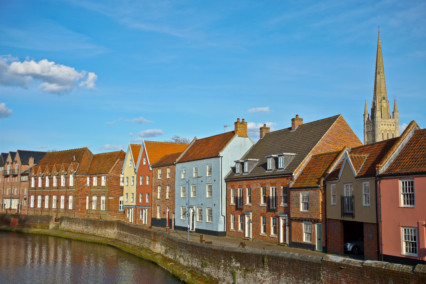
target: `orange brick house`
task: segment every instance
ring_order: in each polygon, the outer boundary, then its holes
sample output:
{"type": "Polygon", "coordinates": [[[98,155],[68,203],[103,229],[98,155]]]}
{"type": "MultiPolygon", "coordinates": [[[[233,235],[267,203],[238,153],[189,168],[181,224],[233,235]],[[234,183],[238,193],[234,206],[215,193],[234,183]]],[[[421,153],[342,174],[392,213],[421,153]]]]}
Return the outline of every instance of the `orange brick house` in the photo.
{"type": "Polygon", "coordinates": [[[169,142],[143,141],[136,166],[137,171],[136,180],[136,214],[137,218],[135,219],[137,224],[144,224],[150,226],[153,214],[152,209],[152,200],[165,193],[161,192],[155,196],[153,196],[153,178],[164,179],[166,173],[162,173],[162,171],[157,171],[157,174],[154,178],[152,166],[154,164],[165,155],[184,151],[189,145],[185,144],[169,142]]]}
{"type": "Polygon", "coordinates": [[[271,132],[268,127],[264,126],[260,129],[260,140],[241,158],[235,161],[235,165],[226,178],[227,186],[227,235],[250,239],[258,239],[281,244],[291,244],[290,217],[289,187],[307,164],[312,155],[334,151],[339,151],[346,147],[360,146],[361,142],[341,115],[331,117],[303,124],[303,119],[297,116],[291,120],[291,127],[271,132]]]}
{"type": "Polygon", "coordinates": [[[290,229],[291,233],[290,242],[291,246],[303,248],[320,251],[325,251],[326,228],[325,224],[326,220],[325,215],[325,196],[324,179],[327,175],[343,157],[344,150],[327,153],[313,155],[301,173],[290,187],[290,229]]]}

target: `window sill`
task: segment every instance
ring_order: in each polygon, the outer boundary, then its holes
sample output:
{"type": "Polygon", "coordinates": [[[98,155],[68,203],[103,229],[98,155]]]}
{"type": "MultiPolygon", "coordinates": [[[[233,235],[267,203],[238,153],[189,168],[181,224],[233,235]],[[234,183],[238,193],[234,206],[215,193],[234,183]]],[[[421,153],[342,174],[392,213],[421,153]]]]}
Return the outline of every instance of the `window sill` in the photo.
{"type": "Polygon", "coordinates": [[[410,205],[404,205],[406,206],[403,205],[398,206],[401,208],[415,208],[415,204],[414,206],[410,205]]]}
{"type": "Polygon", "coordinates": [[[288,204],[284,204],[282,203],[281,202],[280,207],[288,207],[288,204]]]}
{"type": "Polygon", "coordinates": [[[261,204],[258,206],[265,207],[268,205],[266,204],[261,204]]]}
{"type": "Polygon", "coordinates": [[[267,236],[266,233],[260,233],[260,236],[267,236]]]}
{"type": "Polygon", "coordinates": [[[249,203],[246,203],[245,206],[251,206],[253,204],[249,203]]]}
{"type": "Polygon", "coordinates": [[[418,255],[417,254],[413,254],[405,253],[407,254],[402,253],[401,255],[403,256],[414,257],[418,257],[418,255]]]}
{"type": "Polygon", "coordinates": [[[275,238],[277,238],[277,235],[275,234],[271,234],[270,237],[275,238]]]}

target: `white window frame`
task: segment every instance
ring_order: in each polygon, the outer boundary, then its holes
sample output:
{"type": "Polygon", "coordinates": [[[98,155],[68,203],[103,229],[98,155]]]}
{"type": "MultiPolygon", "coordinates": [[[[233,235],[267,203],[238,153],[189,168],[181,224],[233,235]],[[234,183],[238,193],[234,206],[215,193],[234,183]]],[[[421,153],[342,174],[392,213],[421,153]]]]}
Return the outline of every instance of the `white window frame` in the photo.
{"type": "Polygon", "coordinates": [[[106,198],[105,196],[101,196],[101,211],[105,211],[106,209],[106,198]]]}
{"type": "Polygon", "coordinates": [[[169,200],[170,198],[170,186],[167,185],[166,188],[166,200],[169,200]]]}
{"type": "Polygon", "coordinates": [[[260,216],[261,221],[260,224],[261,228],[260,232],[261,230],[261,235],[266,235],[267,226],[266,223],[267,221],[266,216],[260,216]]]}
{"type": "Polygon", "coordinates": [[[186,207],[182,206],[180,209],[180,218],[181,220],[185,220],[186,218],[186,207]]]}
{"type": "Polygon", "coordinates": [[[31,195],[30,202],[30,207],[33,208],[34,208],[35,200],[35,196],[33,195],[31,195]]]}
{"type": "Polygon", "coordinates": [[[156,217],[157,219],[161,219],[161,209],[160,205],[157,205],[156,217]]]}
{"type": "Polygon", "coordinates": [[[144,156],[143,161],[143,165],[146,165],[146,158],[144,156]]]}
{"type": "Polygon", "coordinates": [[[97,206],[97,196],[92,196],[92,210],[96,210],[97,206]]]}
{"type": "Polygon", "coordinates": [[[106,176],[101,176],[101,186],[106,186],[106,176]]]}
{"type": "Polygon", "coordinates": [[[49,207],[49,195],[46,195],[45,198],[45,207],[43,208],[48,209],[49,207]]]}
{"type": "Polygon", "coordinates": [[[281,186],[281,206],[285,206],[284,207],[288,206],[288,188],[285,186],[281,186]]]}
{"type": "Polygon", "coordinates": [[[45,181],[45,187],[49,187],[49,178],[50,177],[46,176],[45,181]]]}
{"type": "Polygon", "coordinates": [[[131,203],[134,203],[135,202],[135,198],[134,193],[131,193],[130,197],[131,195],[131,203]]]}
{"type": "Polygon", "coordinates": [[[238,215],[238,231],[241,232],[243,231],[244,227],[244,216],[245,215],[242,214],[238,215]]]}
{"type": "Polygon", "coordinates": [[[143,185],[143,177],[141,174],[140,179],[139,181],[141,186],[143,185]]]}
{"type": "Polygon", "coordinates": [[[203,222],[203,208],[199,207],[198,207],[196,211],[197,213],[197,222],[203,222]]]}
{"type": "Polygon", "coordinates": [[[333,206],[335,206],[337,202],[337,191],[336,189],[337,185],[335,184],[331,184],[330,187],[330,204],[333,206]]]}
{"type": "Polygon", "coordinates": [[[273,187],[270,187],[270,203],[269,205],[271,209],[276,209],[276,207],[277,201],[276,203],[277,197],[277,191],[275,186],[271,186],[273,187]]]}
{"type": "Polygon", "coordinates": [[[63,195],[61,195],[60,205],[60,209],[65,209],[65,196],[63,195]]]}
{"type": "Polygon", "coordinates": [[[211,164],[207,164],[206,167],[206,176],[208,177],[212,176],[212,166],[211,164]]]}
{"type": "Polygon", "coordinates": [[[248,173],[248,166],[249,162],[248,161],[244,161],[243,167],[243,171],[244,173],[248,173]]]}
{"type": "Polygon", "coordinates": [[[149,185],[150,183],[150,177],[148,174],[146,177],[146,185],[149,185]]]}
{"type": "Polygon", "coordinates": [[[127,203],[129,199],[128,198],[128,193],[125,193],[125,202],[127,203]]]}
{"type": "Polygon", "coordinates": [[[206,184],[206,198],[212,198],[213,188],[212,190],[212,185],[213,184],[210,183],[206,184]]]}
{"type": "Polygon", "coordinates": [[[212,218],[213,220],[212,213],[212,208],[206,208],[206,222],[208,223],[212,223],[212,218]]]}
{"type": "Polygon", "coordinates": [[[86,196],[86,210],[89,210],[89,196],[86,196]]]}
{"type": "Polygon", "coordinates": [[[42,201],[42,196],[40,195],[38,195],[37,200],[37,208],[41,208],[42,204],[41,205],[42,201]]]}
{"type": "Polygon", "coordinates": [[[160,200],[161,198],[161,186],[158,186],[157,189],[157,200],[160,200]]]}
{"type": "Polygon", "coordinates": [[[190,197],[192,198],[196,198],[197,194],[196,193],[196,185],[191,185],[191,190],[190,197]]]}
{"type": "Polygon", "coordinates": [[[231,214],[230,217],[230,230],[233,231],[235,230],[235,214],[231,214]]]}
{"type": "Polygon", "coordinates": [[[64,187],[65,185],[65,175],[61,175],[61,187],[64,187]]]}
{"type": "Polygon", "coordinates": [[[170,167],[167,167],[166,172],[166,177],[167,179],[171,178],[171,171],[170,167]]]}
{"type": "Polygon", "coordinates": [[[266,187],[261,187],[260,194],[260,205],[266,205],[266,201],[267,203],[266,198],[267,200],[266,196],[267,198],[266,193],[266,187]]]}
{"type": "Polygon", "coordinates": [[[284,169],[284,156],[279,156],[278,159],[278,168],[280,169],[284,169]]]}
{"type": "Polygon", "coordinates": [[[236,162],[235,166],[236,170],[236,174],[241,174],[241,163],[240,162],[236,162]]]}
{"type": "Polygon", "coordinates": [[[126,177],[126,186],[130,185],[129,184],[129,177],[126,177]]]}
{"type": "Polygon", "coordinates": [[[57,187],[57,176],[53,176],[53,187],[57,187]]]}
{"type": "Polygon", "coordinates": [[[56,204],[57,206],[57,197],[58,196],[54,195],[52,197],[52,209],[56,209],[57,208],[56,204]]]}
{"type": "Polygon", "coordinates": [[[415,207],[415,189],[414,180],[412,179],[403,179],[405,180],[400,180],[400,206],[403,207],[411,207],[411,208],[415,207]],[[412,199],[412,204],[409,204],[409,200],[410,202],[412,199]]]}
{"type": "Polygon", "coordinates": [[[273,162],[273,157],[268,157],[267,160],[267,170],[269,171],[273,170],[272,166],[273,162]]]}
{"type": "Polygon", "coordinates": [[[123,196],[120,196],[119,199],[119,211],[124,211],[123,196]]]}
{"type": "Polygon", "coordinates": [[[198,166],[193,166],[193,176],[194,178],[198,177],[198,166]]]}
{"type": "Polygon", "coordinates": [[[252,200],[251,195],[251,188],[249,187],[247,188],[246,189],[246,205],[251,205],[251,198],[252,200]]]}
{"type": "Polygon", "coordinates": [[[131,179],[131,186],[134,186],[135,184],[135,176],[132,176],[131,179]]]}
{"type": "Polygon", "coordinates": [[[35,177],[32,177],[31,180],[31,187],[35,187],[35,177]]]}
{"type": "Polygon", "coordinates": [[[181,198],[185,198],[186,196],[186,186],[185,185],[181,185],[181,195],[180,193],[181,197],[181,198]]]}
{"type": "Polygon", "coordinates": [[[235,204],[235,189],[233,188],[231,188],[230,197],[230,204],[233,205],[235,204]]]}
{"type": "Polygon", "coordinates": [[[158,179],[162,179],[162,169],[161,168],[157,170],[157,175],[158,179]]]}
{"type": "Polygon", "coordinates": [[[39,188],[42,187],[42,178],[40,177],[38,177],[38,186],[39,188]]]}
{"type": "Polygon", "coordinates": [[[139,196],[139,202],[142,203],[143,201],[143,193],[140,193],[139,196]]]}
{"type": "Polygon", "coordinates": [[[146,203],[149,203],[149,193],[146,193],[146,203]]]}
{"type": "Polygon", "coordinates": [[[74,186],[74,177],[72,173],[69,177],[69,186],[74,186]]]}
{"type": "Polygon", "coordinates": [[[69,205],[68,209],[71,210],[73,209],[73,196],[71,195],[69,196],[68,197],[68,205],[69,205]]]}
{"type": "Polygon", "coordinates": [[[270,231],[271,236],[277,236],[277,223],[278,225],[277,219],[279,218],[275,217],[271,217],[270,219],[271,225],[271,233],[270,231]]]}
{"type": "Polygon", "coordinates": [[[300,195],[300,211],[303,212],[309,212],[309,192],[301,192],[300,195]]]}
{"type": "Polygon", "coordinates": [[[371,191],[370,190],[370,183],[368,182],[364,182],[362,183],[363,193],[363,206],[370,206],[371,191]]]}
{"type": "Polygon", "coordinates": [[[307,243],[312,243],[313,235],[312,228],[313,230],[312,222],[304,222],[302,223],[303,229],[303,241],[307,243]]]}
{"type": "Polygon", "coordinates": [[[419,242],[418,239],[417,228],[413,227],[401,227],[401,231],[402,237],[401,235],[402,245],[402,253],[403,255],[412,256],[417,256],[418,254],[418,247],[419,242]]]}
{"type": "Polygon", "coordinates": [[[184,166],[181,170],[181,179],[185,179],[186,173],[186,169],[184,166]]]}

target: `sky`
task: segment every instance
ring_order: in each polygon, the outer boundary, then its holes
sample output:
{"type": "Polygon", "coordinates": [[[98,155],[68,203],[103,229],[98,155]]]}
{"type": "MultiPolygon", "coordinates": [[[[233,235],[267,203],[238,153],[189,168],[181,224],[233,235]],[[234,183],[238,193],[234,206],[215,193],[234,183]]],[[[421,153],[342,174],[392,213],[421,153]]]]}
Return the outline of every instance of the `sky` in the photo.
{"type": "Polygon", "coordinates": [[[94,153],[127,148],[128,143],[139,143],[143,140],[170,141],[173,136],[201,138],[232,130],[237,118],[248,120],[249,134],[255,142],[258,138],[259,128],[264,122],[274,130],[290,127],[292,118],[297,114],[307,122],[341,114],[363,142],[363,115],[365,100],[370,110],[373,95],[377,34],[379,25],[383,54],[388,98],[393,109],[393,99],[397,99],[401,129],[414,119],[423,129],[426,121],[426,1],[143,1],[118,1],[62,0],[42,1],[0,0],[0,152],[20,149],[45,151],[87,147],[94,153]]]}

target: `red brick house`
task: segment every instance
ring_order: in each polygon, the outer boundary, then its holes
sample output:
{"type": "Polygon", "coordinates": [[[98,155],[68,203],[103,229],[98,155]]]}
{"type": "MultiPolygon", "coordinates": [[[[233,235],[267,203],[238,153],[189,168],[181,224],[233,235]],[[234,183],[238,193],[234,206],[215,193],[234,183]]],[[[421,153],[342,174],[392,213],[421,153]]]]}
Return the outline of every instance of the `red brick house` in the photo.
{"type": "Polygon", "coordinates": [[[151,222],[151,226],[174,228],[175,196],[175,174],[176,162],[183,152],[174,153],[166,155],[152,165],[153,173],[153,187],[152,192],[153,196],[152,201],[153,214],[151,222]]]}
{"type": "MultiPolygon", "coordinates": [[[[152,165],[154,164],[165,155],[184,151],[189,146],[186,144],[167,142],[145,141],[142,144],[136,166],[137,170],[136,187],[136,209],[137,213],[136,223],[151,226],[152,213],[152,200],[158,196],[153,196],[152,188],[153,184],[153,172],[152,165]]],[[[166,174],[161,171],[157,171],[155,178],[162,179],[166,174]]]]}
{"type": "Polygon", "coordinates": [[[290,187],[290,227],[291,235],[290,240],[290,245],[296,247],[300,247],[320,251],[325,251],[326,228],[325,224],[326,220],[325,215],[325,196],[324,179],[327,175],[339,162],[343,156],[344,150],[328,153],[313,155],[301,173],[290,187]]]}
{"type": "Polygon", "coordinates": [[[378,210],[380,249],[380,260],[390,261],[411,264],[426,263],[426,145],[426,130],[415,127],[411,133],[413,137],[407,137],[408,142],[390,159],[388,164],[384,164],[380,171],[377,179],[378,189],[378,210]]]}
{"type": "Polygon", "coordinates": [[[289,218],[290,211],[289,194],[289,187],[306,165],[312,155],[334,151],[339,151],[346,147],[351,147],[361,145],[360,141],[341,115],[327,118],[304,124],[302,119],[297,116],[293,118],[291,127],[272,132],[265,126],[260,129],[260,140],[239,160],[235,161],[235,166],[226,178],[227,186],[227,235],[252,239],[258,239],[276,243],[291,244],[290,235],[291,237],[289,218]]]}
{"type": "Polygon", "coordinates": [[[16,152],[2,153],[4,161],[3,169],[0,178],[0,198],[2,206],[1,207],[2,211],[6,210],[11,213],[16,213],[25,214],[27,210],[27,206],[29,183],[29,175],[31,168],[37,164],[42,159],[45,154],[45,152],[18,150],[16,152]]]}

